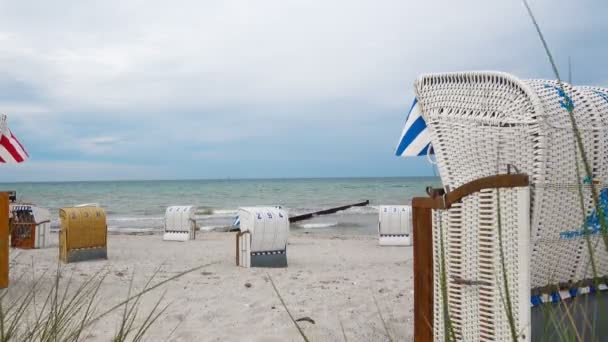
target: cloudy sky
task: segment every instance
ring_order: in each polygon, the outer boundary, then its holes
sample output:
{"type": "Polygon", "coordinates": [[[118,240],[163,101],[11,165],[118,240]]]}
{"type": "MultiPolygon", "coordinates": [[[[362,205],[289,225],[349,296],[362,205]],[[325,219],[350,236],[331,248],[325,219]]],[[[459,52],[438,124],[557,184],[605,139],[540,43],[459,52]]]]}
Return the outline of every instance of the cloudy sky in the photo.
{"type": "MultiPolygon", "coordinates": [[[[1,167],[1,181],[56,180],[299,177],[431,175],[432,167],[423,159],[397,159],[393,152],[413,96],[412,83],[421,73],[468,70],[501,70],[526,78],[551,78],[551,69],[520,0],[407,1],[403,0],[250,0],[166,1],[146,0],[66,1],[0,0],[0,112],[8,114],[10,127],[28,149],[32,159],[19,166],[1,167]]],[[[572,59],[574,83],[608,86],[608,21],[608,1],[529,0],[561,67],[566,72],[568,55],[572,59]]]]}

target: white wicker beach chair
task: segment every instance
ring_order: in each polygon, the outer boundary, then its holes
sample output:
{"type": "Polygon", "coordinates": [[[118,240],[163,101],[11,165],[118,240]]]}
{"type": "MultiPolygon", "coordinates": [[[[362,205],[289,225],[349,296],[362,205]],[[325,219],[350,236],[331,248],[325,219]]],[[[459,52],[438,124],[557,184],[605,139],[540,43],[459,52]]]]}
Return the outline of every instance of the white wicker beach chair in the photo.
{"type": "Polygon", "coordinates": [[[604,213],[608,212],[608,90],[564,84],[566,92],[562,92],[556,82],[540,80],[520,80],[508,74],[492,72],[474,72],[425,75],[416,80],[415,88],[422,115],[427,125],[441,178],[446,191],[486,176],[516,172],[529,174],[530,187],[484,190],[468,197],[448,210],[434,210],[433,217],[434,289],[434,340],[441,341],[445,335],[445,302],[456,338],[462,341],[511,341],[509,322],[506,318],[505,279],[520,340],[530,340],[539,329],[532,307],[605,288],[604,284],[595,289],[585,234],[589,234],[598,275],[608,277],[608,255],[603,242],[591,191],[592,183],[600,190],[600,200],[604,213]],[[581,154],[577,150],[575,133],[567,110],[572,107],[593,177],[586,177],[581,154]],[[442,295],[441,280],[443,260],[447,274],[447,299],[442,295]],[[582,183],[582,202],[577,191],[582,183]]]}
{"type": "Polygon", "coordinates": [[[378,208],[379,212],[378,232],[379,238],[379,245],[384,246],[411,246],[411,235],[412,225],[411,206],[408,205],[394,206],[387,205],[389,206],[381,206],[378,208]]]}
{"type": "Polygon", "coordinates": [[[287,267],[287,260],[286,251],[289,232],[289,219],[287,213],[283,210],[276,207],[245,207],[239,209],[240,226],[236,239],[236,257],[237,265],[245,267],[287,267]]]}
{"type": "Polygon", "coordinates": [[[195,211],[196,213],[196,207],[192,206],[171,206],[167,208],[165,215],[165,223],[163,236],[163,240],[168,241],[182,241],[195,240],[196,220],[195,211]]]}

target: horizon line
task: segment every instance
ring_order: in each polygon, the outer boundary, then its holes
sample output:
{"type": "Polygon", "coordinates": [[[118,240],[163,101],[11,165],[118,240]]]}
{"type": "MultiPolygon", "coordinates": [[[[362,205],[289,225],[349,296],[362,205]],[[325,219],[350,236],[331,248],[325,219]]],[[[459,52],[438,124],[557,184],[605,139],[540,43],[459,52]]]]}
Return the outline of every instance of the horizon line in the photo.
{"type": "Polygon", "coordinates": [[[321,180],[344,179],[379,179],[416,178],[440,178],[439,176],[429,175],[415,175],[411,176],[352,176],[302,177],[250,177],[234,178],[230,177],[220,178],[186,178],[164,179],[127,179],[105,180],[50,180],[28,181],[0,181],[0,184],[16,184],[39,183],[70,183],[119,182],[156,182],[179,181],[245,181],[292,180],[321,180]]]}

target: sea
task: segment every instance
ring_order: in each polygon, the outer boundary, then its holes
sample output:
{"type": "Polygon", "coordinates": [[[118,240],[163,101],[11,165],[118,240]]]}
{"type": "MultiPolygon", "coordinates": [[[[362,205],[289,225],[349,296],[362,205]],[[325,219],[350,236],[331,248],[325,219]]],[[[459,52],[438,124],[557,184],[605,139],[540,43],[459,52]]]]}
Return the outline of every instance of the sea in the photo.
{"type": "Polygon", "coordinates": [[[34,204],[50,209],[52,216],[52,228],[59,228],[58,213],[60,208],[86,203],[97,203],[106,209],[109,232],[118,233],[152,233],[163,228],[164,212],[169,205],[196,205],[197,225],[203,230],[224,230],[233,224],[239,207],[246,206],[282,206],[292,216],[369,200],[371,205],[363,207],[354,207],[338,213],[322,216],[292,224],[290,229],[308,232],[338,234],[372,235],[377,233],[377,205],[409,204],[413,197],[424,195],[426,186],[441,186],[438,177],[404,177],[400,178],[327,178],[305,179],[245,179],[189,180],[123,181],[52,182],[18,183],[0,183],[0,190],[16,190],[18,201],[34,204]]]}

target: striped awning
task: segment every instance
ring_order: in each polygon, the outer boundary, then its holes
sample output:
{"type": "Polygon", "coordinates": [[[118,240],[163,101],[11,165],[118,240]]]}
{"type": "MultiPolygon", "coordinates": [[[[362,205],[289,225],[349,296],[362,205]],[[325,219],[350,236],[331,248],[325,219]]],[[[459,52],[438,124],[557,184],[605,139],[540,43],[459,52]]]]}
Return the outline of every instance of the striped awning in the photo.
{"type": "Polygon", "coordinates": [[[396,150],[395,155],[400,157],[423,156],[429,154],[433,154],[433,150],[431,144],[430,135],[425,122],[421,114],[420,107],[416,98],[411,107],[396,150]]]}
{"type": "Polygon", "coordinates": [[[9,130],[7,122],[7,116],[3,114],[0,114],[0,163],[21,163],[27,160],[29,156],[25,149],[14,134],[9,130]]]}

